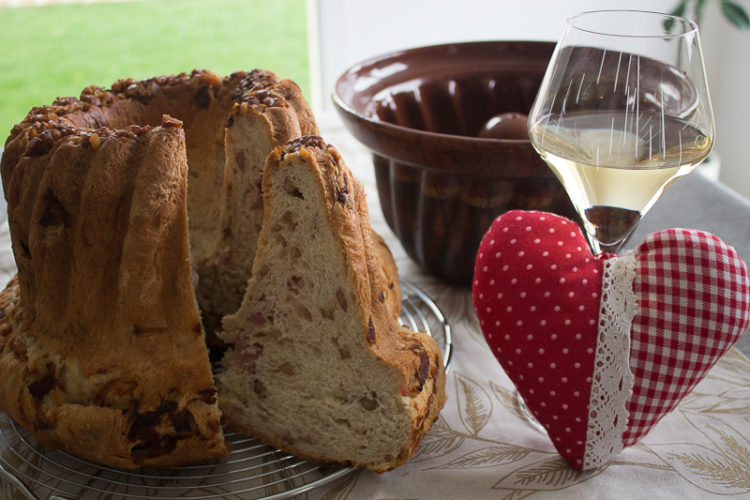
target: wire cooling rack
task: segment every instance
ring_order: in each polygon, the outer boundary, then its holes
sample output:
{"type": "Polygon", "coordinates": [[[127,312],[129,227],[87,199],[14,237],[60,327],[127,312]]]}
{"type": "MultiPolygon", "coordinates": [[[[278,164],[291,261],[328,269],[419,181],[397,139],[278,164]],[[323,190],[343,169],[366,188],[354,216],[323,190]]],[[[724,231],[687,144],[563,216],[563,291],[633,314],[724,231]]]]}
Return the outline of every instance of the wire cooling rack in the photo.
{"type": "MultiPolygon", "coordinates": [[[[252,499],[259,498],[272,499],[287,498],[313,489],[349,474],[353,468],[337,465],[325,465],[303,460],[268,446],[255,439],[227,433],[230,451],[228,456],[216,462],[164,469],[147,468],[136,470],[115,469],[92,463],[60,451],[45,448],[6,415],[0,411],[0,474],[6,487],[0,490],[0,498],[9,493],[7,485],[13,485],[16,494],[32,500],[103,499],[146,499],[159,498],[184,499],[231,498],[252,499]]],[[[401,284],[403,299],[401,322],[412,329],[429,333],[443,350],[444,363],[448,369],[452,358],[452,346],[450,325],[436,304],[421,289],[403,278],[401,284]]]]}

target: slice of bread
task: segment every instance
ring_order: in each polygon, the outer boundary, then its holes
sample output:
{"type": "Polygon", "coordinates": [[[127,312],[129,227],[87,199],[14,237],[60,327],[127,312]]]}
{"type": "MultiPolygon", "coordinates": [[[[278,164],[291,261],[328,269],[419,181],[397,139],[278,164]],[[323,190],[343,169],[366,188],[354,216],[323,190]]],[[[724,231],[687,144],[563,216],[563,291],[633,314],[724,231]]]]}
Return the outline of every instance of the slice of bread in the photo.
{"type": "Polygon", "coordinates": [[[410,458],[445,402],[445,373],[439,349],[430,336],[410,331],[397,323],[393,298],[395,283],[394,269],[381,261],[390,258],[373,241],[363,187],[348,170],[335,149],[316,136],[306,136],[275,149],[268,158],[263,175],[264,221],[253,266],[253,273],[239,311],[224,318],[221,338],[232,346],[223,359],[224,371],[217,376],[221,408],[229,429],[251,434],[278,448],[304,458],[327,462],[342,462],[384,473],[410,458]]]}
{"type": "Polygon", "coordinates": [[[203,191],[203,198],[189,198],[189,212],[191,227],[191,248],[194,265],[199,276],[199,283],[196,291],[204,325],[209,335],[209,344],[215,340],[211,333],[220,327],[221,317],[238,309],[250,276],[258,236],[262,223],[261,178],[266,158],[273,148],[297,137],[317,133],[317,125],[296,84],[290,80],[280,79],[271,73],[255,70],[236,82],[233,76],[224,87],[234,88],[233,103],[224,108],[222,125],[202,130],[196,127],[194,140],[188,135],[188,154],[204,153],[214,143],[203,138],[221,129],[221,139],[213,160],[219,173],[223,172],[223,185],[213,186],[211,192],[206,189],[204,177],[209,175],[193,174],[194,163],[190,157],[190,187],[203,191]],[[202,210],[211,204],[218,204],[219,212],[213,216],[202,210]]]}

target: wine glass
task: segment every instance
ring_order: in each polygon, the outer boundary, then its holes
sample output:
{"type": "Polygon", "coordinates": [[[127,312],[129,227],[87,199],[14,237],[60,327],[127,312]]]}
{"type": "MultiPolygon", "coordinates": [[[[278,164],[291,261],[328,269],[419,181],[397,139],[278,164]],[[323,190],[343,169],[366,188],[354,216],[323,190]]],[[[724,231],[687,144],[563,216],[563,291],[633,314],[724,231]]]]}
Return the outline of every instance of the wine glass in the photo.
{"type": "MultiPolygon", "coordinates": [[[[643,217],[671,183],[690,172],[710,153],[714,140],[714,124],[697,25],[684,18],[647,11],[606,10],[586,12],[570,18],[553,54],[528,118],[528,131],[532,145],[555,173],[565,188],[583,223],[593,253],[616,253],[643,217]]],[[[518,393],[515,401],[529,423],[542,430],[518,393]]]]}
{"type": "Polygon", "coordinates": [[[529,135],[533,146],[561,181],[581,218],[594,253],[615,253],[668,186],[691,171],[710,153],[714,140],[714,123],[697,26],[687,19],[655,12],[611,10],[586,12],[570,18],[553,54],[528,120],[529,135]]]}

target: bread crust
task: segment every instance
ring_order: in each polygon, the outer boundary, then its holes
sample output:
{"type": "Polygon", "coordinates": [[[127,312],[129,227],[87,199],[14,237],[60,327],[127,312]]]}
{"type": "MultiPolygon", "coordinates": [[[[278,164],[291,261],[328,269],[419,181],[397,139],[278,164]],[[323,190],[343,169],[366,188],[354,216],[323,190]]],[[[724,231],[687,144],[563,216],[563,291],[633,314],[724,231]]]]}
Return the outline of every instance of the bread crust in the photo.
{"type": "Polygon", "coordinates": [[[291,80],[279,78],[273,73],[256,69],[248,72],[237,72],[225,77],[203,70],[142,80],[121,79],[113,83],[109,91],[93,85],[84,89],[79,98],[58,98],[52,105],[33,108],[24,120],[13,128],[7,140],[0,171],[5,180],[30,147],[42,152],[49,149],[61,136],[74,135],[97,139],[114,135],[138,136],[159,125],[165,114],[181,120],[186,140],[190,184],[188,204],[191,256],[198,275],[197,297],[210,338],[222,315],[237,310],[249,275],[262,216],[262,203],[257,210],[246,210],[247,204],[259,203],[261,173],[267,156],[273,148],[299,136],[318,133],[316,122],[298,86],[291,80]],[[249,148],[256,158],[248,158],[246,130],[252,130],[251,135],[266,142],[260,147],[249,148]]]}
{"type": "Polygon", "coordinates": [[[14,138],[13,145],[24,136],[28,141],[26,152],[13,160],[3,156],[3,171],[13,249],[19,274],[0,295],[2,314],[0,321],[0,407],[46,446],[60,448],[90,460],[114,467],[168,466],[221,457],[226,452],[204,338],[190,280],[189,250],[187,240],[187,167],[184,136],[180,122],[166,117],[160,126],[118,131],[101,128],[94,132],[69,127],[38,151],[34,147],[35,131],[61,130],[63,121],[39,122],[14,138]]]}
{"type": "MultiPolygon", "coordinates": [[[[275,149],[268,159],[263,178],[265,211],[264,222],[255,262],[254,275],[260,272],[261,258],[269,239],[273,237],[270,213],[273,202],[271,183],[276,171],[282,171],[291,161],[302,160],[317,179],[318,189],[323,193],[326,209],[325,218],[339,245],[338,251],[345,257],[346,274],[339,279],[348,281],[356,292],[354,303],[359,324],[358,331],[330,331],[330,337],[355,336],[356,343],[386,372],[398,382],[391,386],[393,393],[385,397],[400,401],[395,419],[405,418],[410,423],[399,439],[398,452],[388,457],[372,456],[367,459],[337,456],[325,446],[305,446],[305,438],[298,439],[270,431],[267,425],[244,418],[235,398],[229,395],[235,388],[228,387],[230,376],[219,375],[219,386],[224,396],[220,401],[229,427],[239,432],[255,435],[271,445],[301,457],[321,462],[344,461],[379,472],[391,470],[406,461],[413,454],[445,403],[445,373],[440,351],[434,340],[424,333],[413,332],[397,323],[400,300],[392,300],[398,288],[395,264],[383,241],[372,233],[364,190],[345,165],[335,149],[316,136],[307,136],[293,141],[275,149]]],[[[254,342],[252,305],[254,281],[251,281],[241,311],[225,323],[227,338],[247,343],[254,342]],[[251,321],[242,321],[246,313],[251,321]]],[[[262,381],[277,376],[272,373],[263,373],[254,365],[249,372],[262,381]]],[[[224,363],[227,371],[244,369],[240,364],[230,360],[224,363]]],[[[306,380],[302,385],[327,384],[331,382],[306,380]]],[[[281,417],[273,414],[274,408],[269,408],[268,420],[281,417]]],[[[372,435],[380,436],[375,428],[372,435]]]]}
{"type": "Polygon", "coordinates": [[[218,227],[212,222],[213,233],[202,231],[197,239],[202,240],[201,249],[194,244],[194,263],[199,276],[198,302],[203,312],[204,324],[210,333],[219,327],[222,316],[237,311],[252,271],[252,263],[263,218],[263,207],[261,195],[261,177],[266,158],[273,148],[299,136],[318,132],[314,118],[298,87],[292,81],[279,79],[271,73],[256,70],[240,80],[233,95],[234,101],[228,116],[225,140],[225,160],[221,204],[218,227]],[[252,148],[248,148],[248,138],[253,140],[252,148]]]}
{"type": "MultiPolygon", "coordinates": [[[[401,453],[391,463],[370,465],[371,469],[381,473],[396,468],[411,457],[439,414],[447,399],[445,388],[445,370],[440,350],[434,340],[425,333],[413,332],[393,319],[393,308],[386,303],[382,294],[389,288],[382,269],[388,269],[377,256],[371,235],[370,219],[364,188],[353,176],[334,147],[323,142],[323,147],[302,138],[285,145],[279,156],[294,154],[298,147],[301,156],[312,153],[330,204],[329,221],[337,234],[347,235],[358,222],[360,241],[342,238],[346,254],[352,257],[352,280],[356,276],[367,276],[368,280],[362,280],[358,304],[362,310],[362,315],[372,320],[365,326],[368,345],[376,357],[399,373],[403,383],[402,390],[410,400],[409,407],[413,423],[409,441],[404,446],[401,453]],[[359,260],[364,259],[366,274],[361,273],[359,260]]],[[[269,166],[273,164],[275,156],[269,159],[269,166]]]]}
{"type": "MultiPolygon", "coordinates": [[[[393,256],[387,244],[380,234],[373,230],[371,231],[373,248],[377,260],[380,264],[381,279],[385,284],[385,288],[383,292],[384,301],[393,317],[398,320],[401,311],[402,303],[402,299],[401,290],[397,267],[393,256]]],[[[379,295],[378,300],[381,300],[379,295]]]]}
{"type": "MultiPolygon", "coordinates": [[[[398,466],[411,456],[445,402],[445,375],[439,349],[430,337],[398,326],[401,299],[396,265],[384,241],[371,230],[363,188],[345,166],[337,152],[318,137],[315,122],[295,83],[265,72],[236,73],[224,78],[209,72],[197,72],[140,81],[119,80],[108,90],[89,86],[78,99],[60,98],[52,105],[34,109],[11,131],[0,165],[18,274],[0,294],[0,407],[42,443],[106,465],[118,467],[171,466],[221,457],[226,453],[192,274],[191,259],[196,264],[202,285],[196,292],[206,320],[232,311],[245,286],[260,227],[266,220],[263,210],[240,216],[240,208],[256,180],[242,161],[241,131],[252,128],[272,151],[265,171],[279,167],[286,157],[303,159],[314,169],[327,204],[326,221],[340,240],[361,321],[359,339],[397,383],[409,423],[396,457],[351,462],[381,472],[398,466]]],[[[331,461],[327,453],[293,446],[263,428],[239,422],[235,428],[250,431],[273,445],[313,460],[331,461]]]]}

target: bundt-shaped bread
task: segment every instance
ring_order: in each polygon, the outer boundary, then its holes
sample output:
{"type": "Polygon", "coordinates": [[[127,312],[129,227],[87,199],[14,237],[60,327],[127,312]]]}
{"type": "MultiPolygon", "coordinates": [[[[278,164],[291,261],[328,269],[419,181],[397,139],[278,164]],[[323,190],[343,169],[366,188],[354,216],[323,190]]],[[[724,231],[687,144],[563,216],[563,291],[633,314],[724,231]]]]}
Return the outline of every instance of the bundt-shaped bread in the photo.
{"type": "Polygon", "coordinates": [[[396,265],[383,239],[371,232],[363,191],[335,150],[320,139],[310,111],[294,83],[257,70],[221,78],[207,71],[141,81],[119,80],[108,90],[89,86],[78,99],[58,99],[53,105],[33,109],[10,133],[0,165],[18,274],[0,294],[0,407],[44,444],[115,467],[171,466],[221,457],[226,451],[205,336],[224,321],[223,337],[231,342],[218,396],[233,427],[304,457],[327,461],[343,461],[380,471],[391,469],[411,456],[445,401],[445,374],[437,346],[428,336],[399,327],[400,295],[396,265]]]}
{"type": "Polygon", "coordinates": [[[205,71],[140,81],[120,80],[108,91],[94,86],[83,90],[80,99],[60,98],[53,105],[35,108],[10,133],[0,164],[18,276],[5,292],[0,344],[0,407],[42,441],[104,464],[125,467],[175,465],[220,456],[226,453],[196,297],[209,324],[238,307],[250,272],[262,216],[260,177],[266,156],[276,145],[317,128],[296,84],[259,70],[222,78],[205,71]],[[191,286],[191,256],[200,276],[197,291],[191,286]]]}
{"type": "Polygon", "coordinates": [[[262,217],[260,178],[266,158],[273,148],[299,136],[318,133],[313,115],[295,83],[265,71],[255,70],[249,72],[238,72],[224,78],[207,71],[195,71],[188,75],[164,76],[141,81],[123,79],[113,83],[111,91],[94,86],[83,89],[80,99],[60,98],[53,105],[32,109],[24,121],[14,127],[6,143],[2,164],[2,176],[5,181],[21,158],[29,152],[41,155],[69,130],[75,130],[93,137],[92,147],[96,147],[100,128],[122,130],[134,125],[159,126],[163,115],[170,115],[183,122],[189,168],[188,206],[191,254],[199,278],[197,294],[205,325],[210,333],[217,326],[222,316],[236,310],[240,303],[251,268],[262,217]]]}
{"type": "Polygon", "coordinates": [[[394,266],[380,264],[390,256],[378,257],[385,245],[372,239],[364,190],[345,165],[336,150],[318,137],[303,137],[272,151],[263,173],[264,220],[250,282],[238,313],[224,317],[221,337],[232,346],[222,362],[225,369],[217,376],[222,412],[230,429],[254,435],[279,448],[302,457],[324,462],[345,462],[384,473],[410,458],[445,402],[445,374],[439,349],[431,337],[398,326],[391,303],[394,266]]]}
{"type": "Polygon", "coordinates": [[[191,283],[186,203],[188,171],[181,122],[167,118],[161,127],[132,127],[117,132],[101,128],[90,134],[54,121],[38,122],[42,131],[12,163],[3,156],[3,179],[8,205],[12,240],[18,274],[0,295],[0,407],[45,445],[63,449],[94,461],[116,467],[166,466],[223,456],[226,452],[205,341],[191,283]]]}

